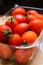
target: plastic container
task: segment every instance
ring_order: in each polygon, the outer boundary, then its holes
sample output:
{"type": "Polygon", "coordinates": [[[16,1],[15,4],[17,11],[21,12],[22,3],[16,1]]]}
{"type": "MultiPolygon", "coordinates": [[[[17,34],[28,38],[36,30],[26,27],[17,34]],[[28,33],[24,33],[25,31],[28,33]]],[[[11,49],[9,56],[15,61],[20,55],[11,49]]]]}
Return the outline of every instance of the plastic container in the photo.
{"type": "MultiPolygon", "coordinates": [[[[29,52],[29,54],[27,62],[31,60],[35,54],[38,47],[39,48],[40,48],[42,52],[43,50],[43,29],[39,36],[33,44],[34,45],[28,46],[16,46],[8,45],[14,49],[19,50],[17,49],[22,50],[26,50],[24,51],[28,50],[29,52]]],[[[28,10],[32,9],[37,11],[41,14],[43,14],[43,9],[41,8],[37,8],[24,6],[20,6],[16,4],[15,6],[4,15],[3,14],[3,18],[2,16],[0,20],[0,25],[4,24],[2,25],[4,25],[6,20],[8,19],[6,18],[11,16],[10,15],[13,9],[15,9],[17,7],[22,7],[27,10],[28,10]],[[3,22],[2,23],[2,21],[3,21],[3,22]]]]}

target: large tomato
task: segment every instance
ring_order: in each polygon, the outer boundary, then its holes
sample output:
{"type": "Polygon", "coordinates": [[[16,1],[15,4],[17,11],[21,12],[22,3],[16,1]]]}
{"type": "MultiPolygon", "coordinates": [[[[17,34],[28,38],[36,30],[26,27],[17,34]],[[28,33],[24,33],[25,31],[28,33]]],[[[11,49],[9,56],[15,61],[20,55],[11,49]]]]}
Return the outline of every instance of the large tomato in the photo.
{"type": "Polygon", "coordinates": [[[14,56],[15,60],[19,63],[24,63],[28,62],[29,58],[30,60],[31,54],[32,54],[30,49],[24,49],[26,50],[20,49],[19,49],[14,52],[14,56]]]}
{"type": "Polygon", "coordinates": [[[7,60],[11,58],[13,53],[12,49],[7,45],[3,44],[5,43],[0,43],[0,55],[3,59],[7,60]]]}
{"type": "Polygon", "coordinates": [[[14,18],[20,23],[22,23],[26,22],[26,17],[20,14],[16,14],[15,16],[14,14],[14,18]]]}
{"type": "Polygon", "coordinates": [[[38,19],[31,21],[29,24],[29,25],[32,31],[33,30],[34,31],[39,35],[41,31],[43,28],[43,21],[39,19],[38,19]]]}
{"type": "Polygon", "coordinates": [[[11,37],[8,41],[9,44],[11,45],[16,46],[20,45],[22,41],[20,35],[16,34],[12,35],[11,36],[11,37]]]}
{"type": "Polygon", "coordinates": [[[16,20],[12,17],[8,19],[5,24],[8,25],[13,31],[14,27],[18,24],[18,21],[16,20]]]}
{"type": "Polygon", "coordinates": [[[12,11],[12,15],[15,16],[13,15],[19,14],[26,15],[26,12],[24,8],[19,7],[17,8],[12,11]]]}
{"type": "Polygon", "coordinates": [[[0,42],[5,42],[7,38],[7,35],[11,34],[12,32],[11,28],[6,25],[0,25],[0,42]]]}
{"type": "Polygon", "coordinates": [[[33,42],[37,39],[37,34],[35,32],[31,31],[29,31],[25,32],[22,36],[22,41],[26,41],[28,45],[29,43],[30,45],[34,43],[33,42]]]}
{"type": "Polygon", "coordinates": [[[17,25],[14,29],[14,33],[20,34],[21,35],[28,30],[29,26],[29,24],[25,23],[21,23],[17,25]]]}

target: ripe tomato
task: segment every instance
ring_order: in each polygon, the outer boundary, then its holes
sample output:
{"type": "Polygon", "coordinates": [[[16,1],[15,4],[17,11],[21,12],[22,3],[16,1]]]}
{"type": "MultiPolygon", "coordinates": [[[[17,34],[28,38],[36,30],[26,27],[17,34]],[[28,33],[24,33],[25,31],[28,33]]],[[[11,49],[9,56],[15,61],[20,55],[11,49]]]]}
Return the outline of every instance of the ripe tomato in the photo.
{"type": "Polygon", "coordinates": [[[22,23],[26,22],[26,17],[20,14],[16,14],[15,16],[14,14],[14,18],[20,23],[22,23]]]}
{"type": "Polygon", "coordinates": [[[37,15],[39,13],[35,10],[29,10],[28,9],[27,14],[33,15],[37,15]]]}
{"type": "Polygon", "coordinates": [[[12,15],[14,16],[15,14],[19,14],[26,15],[26,12],[24,8],[19,7],[17,8],[12,11],[12,15]]]}
{"type": "Polygon", "coordinates": [[[7,35],[12,34],[12,32],[11,28],[6,25],[0,25],[0,42],[5,42],[7,39],[7,35]]]}
{"type": "Polygon", "coordinates": [[[33,15],[27,15],[27,21],[26,19],[27,23],[31,22],[31,21],[36,19],[37,18],[33,15]]]}
{"type": "Polygon", "coordinates": [[[35,32],[31,31],[29,31],[25,32],[22,36],[22,41],[26,40],[25,41],[29,44],[32,44],[37,38],[37,34],[35,32]]]}
{"type": "Polygon", "coordinates": [[[15,58],[17,62],[21,63],[25,63],[29,61],[27,60],[29,60],[31,56],[31,52],[30,49],[24,49],[26,50],[20,49],[19,49],[15,51],[14,54],[14,58],[15,58]]]}
{"type": "Polygon", "coordinates": [[[16,34],[14,34],[8,41],[9,44],[15,46],[16,46],[20,45],[22,40],[21,39],[20,35],[16,34]]]}
{"type": "Polygon", "coordinates": [[[0,43],[0,55],[3,59],[7,59],[6,60],[11,58],[13,53],[12,49],[8,46],[2,43],[0,43]]]}
{"type": "Polygon", "coordinates": [[[39,35],[41,31],[43,28],[43,21],[39,19],[38,19],[31,21],[29,24],[29,25],[32,31],[33,30],[34,31],[39,35]]]}
{"type": "Polygon", "coordinates": [[[14,33],[16,33],[20,35],[21,35],[25,32],[26,32],[29,27],[29,24],[25,23],[21,23],[17,25],[14,29],[14,33]]]}
{"type": "Polygon", "coordinates": [[[18,21],[16,20],[12,17],[8,19],[5,24],[8,25],[13,31],[14,27],[18,24],[18,21]]]}

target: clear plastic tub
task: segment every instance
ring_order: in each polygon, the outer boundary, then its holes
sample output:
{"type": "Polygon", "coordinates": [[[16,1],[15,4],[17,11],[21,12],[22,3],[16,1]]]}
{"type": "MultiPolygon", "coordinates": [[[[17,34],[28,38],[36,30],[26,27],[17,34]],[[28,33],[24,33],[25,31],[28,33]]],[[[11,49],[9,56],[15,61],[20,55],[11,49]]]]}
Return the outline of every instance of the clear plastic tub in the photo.
{"type": "MultiPolygon", "coordinates": [[[[30,54],[28,55],[28,59],[27,62],[31,60],[35,54],[38,48],[42,49],[40,50],[43,51],[43,29],[39,36],[33,44],[34,45],[28,46],[16,46],[8,45],[11,47],[16,50],[24,50],[24,51],[28,50],[26,53],[30,54]]],[[[11,16],[11,14],[12,10],[16,8],[17,7],[22,7],[27,10],[28,10],[32,9],[37,11],[41,14],[43,14],[43,9],[39,8],[30,7],[24,6],[20,6],[16,4],[15,6],[4,15],[1,17],[0,21],[0,25],[4,24],[2,25],[4,25],[6,20],[7,20],[7,18],[11,16]]],[[[26,56],[27,56],[27,55],[26,54],[26,56]]]]}

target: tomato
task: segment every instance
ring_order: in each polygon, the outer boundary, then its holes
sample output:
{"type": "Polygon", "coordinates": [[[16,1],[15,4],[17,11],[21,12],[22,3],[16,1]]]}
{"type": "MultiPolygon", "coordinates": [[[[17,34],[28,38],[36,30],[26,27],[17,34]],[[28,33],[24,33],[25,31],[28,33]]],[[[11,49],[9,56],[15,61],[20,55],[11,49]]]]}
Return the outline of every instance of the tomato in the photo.
{"type": "Polygon", "coordinates": [[[38,36],[43,28],[43,21],[39,19],[35,19],[37,20],[34,20],[29,23],[29,28],[30,26],[31,30],[35,31],[37,34],[38,36]]]}
{"type": "Polygon", "coordinates": [[[11,29],[15,29],[14,28],[18,23],[18,21],[13,18],[12,16],[11,18],[10,18],[6,21],[5,25],[8,25],[11,29]]]}
{"type": "Polygon", "coordinates": [[[39,13],[35,10],[29,10],[28,9],[27,14],[33,15],[37,15],[39,13]]]}
{"type": "Polygon", "coordinates": [[[20,14],[16,14],[14,17],[19,23],[23,23],[26,22],[26,17],[20,14]]]}
{"type": "Polygon", "coordinates": [[[15,60],[19,63],[25,63],[29,61],[27,60],[29,60],[31,56],[31,52],[30,49],[24,49],[26,50],[20,49],[19,49],[14,52],[14,56],[15,60]]]}
{"type": "Polygon", "coordinates": [[[20,35],[16,34],[12,35],[12,36],[8,41],[9,44],[15,46],[16,46],[20,45],[22,40],[21,39],[20,35]]]}
{"type": "Polygon", "coordinates": [[[33,15],[27,15],[27,21],[26,19],[27,23],[31,22],[31,21],[36,19],[37,18],[33,15]]]}
{"type": "Polygon", "coordinates": [[[16,33],[20,35],[21,35],[28,30],[29,26],[29,24],[25,23],[21,23],[17,25],[14,29],[14,33],[16,33]]]}
{"type": "Polygon", "coordinates": [[[6,25],[0,25],[0,42],[5,42],[7,40],[7,36],[8,34],[12,34],[12,32],[11,28],[6,25]]]}
{"type": "Polygon", "coordinates": [[[29,45],[33,44],[33,43],[37,38],[37,34],[35,32],[31,31],[28,31],[24,33],[21,38],[22,38],[22,41],[26,40],[25,41],[29,44],[27,45],[31,44],[29,45]]]}
{"type": "Polygon", "coordinates": [[[2,58],[6,60],[11,58],[13,53],[12,49],[8,46],[2,43],[0,43],[0,55],[2,58]]]}
{"type": "Polygon", "coordinates": [[[24,8],[19,7],[17,8],[12,11],[12,15],[15,16],[13,15],[19,14],[26,15],[26,12],[24,8]]]}

